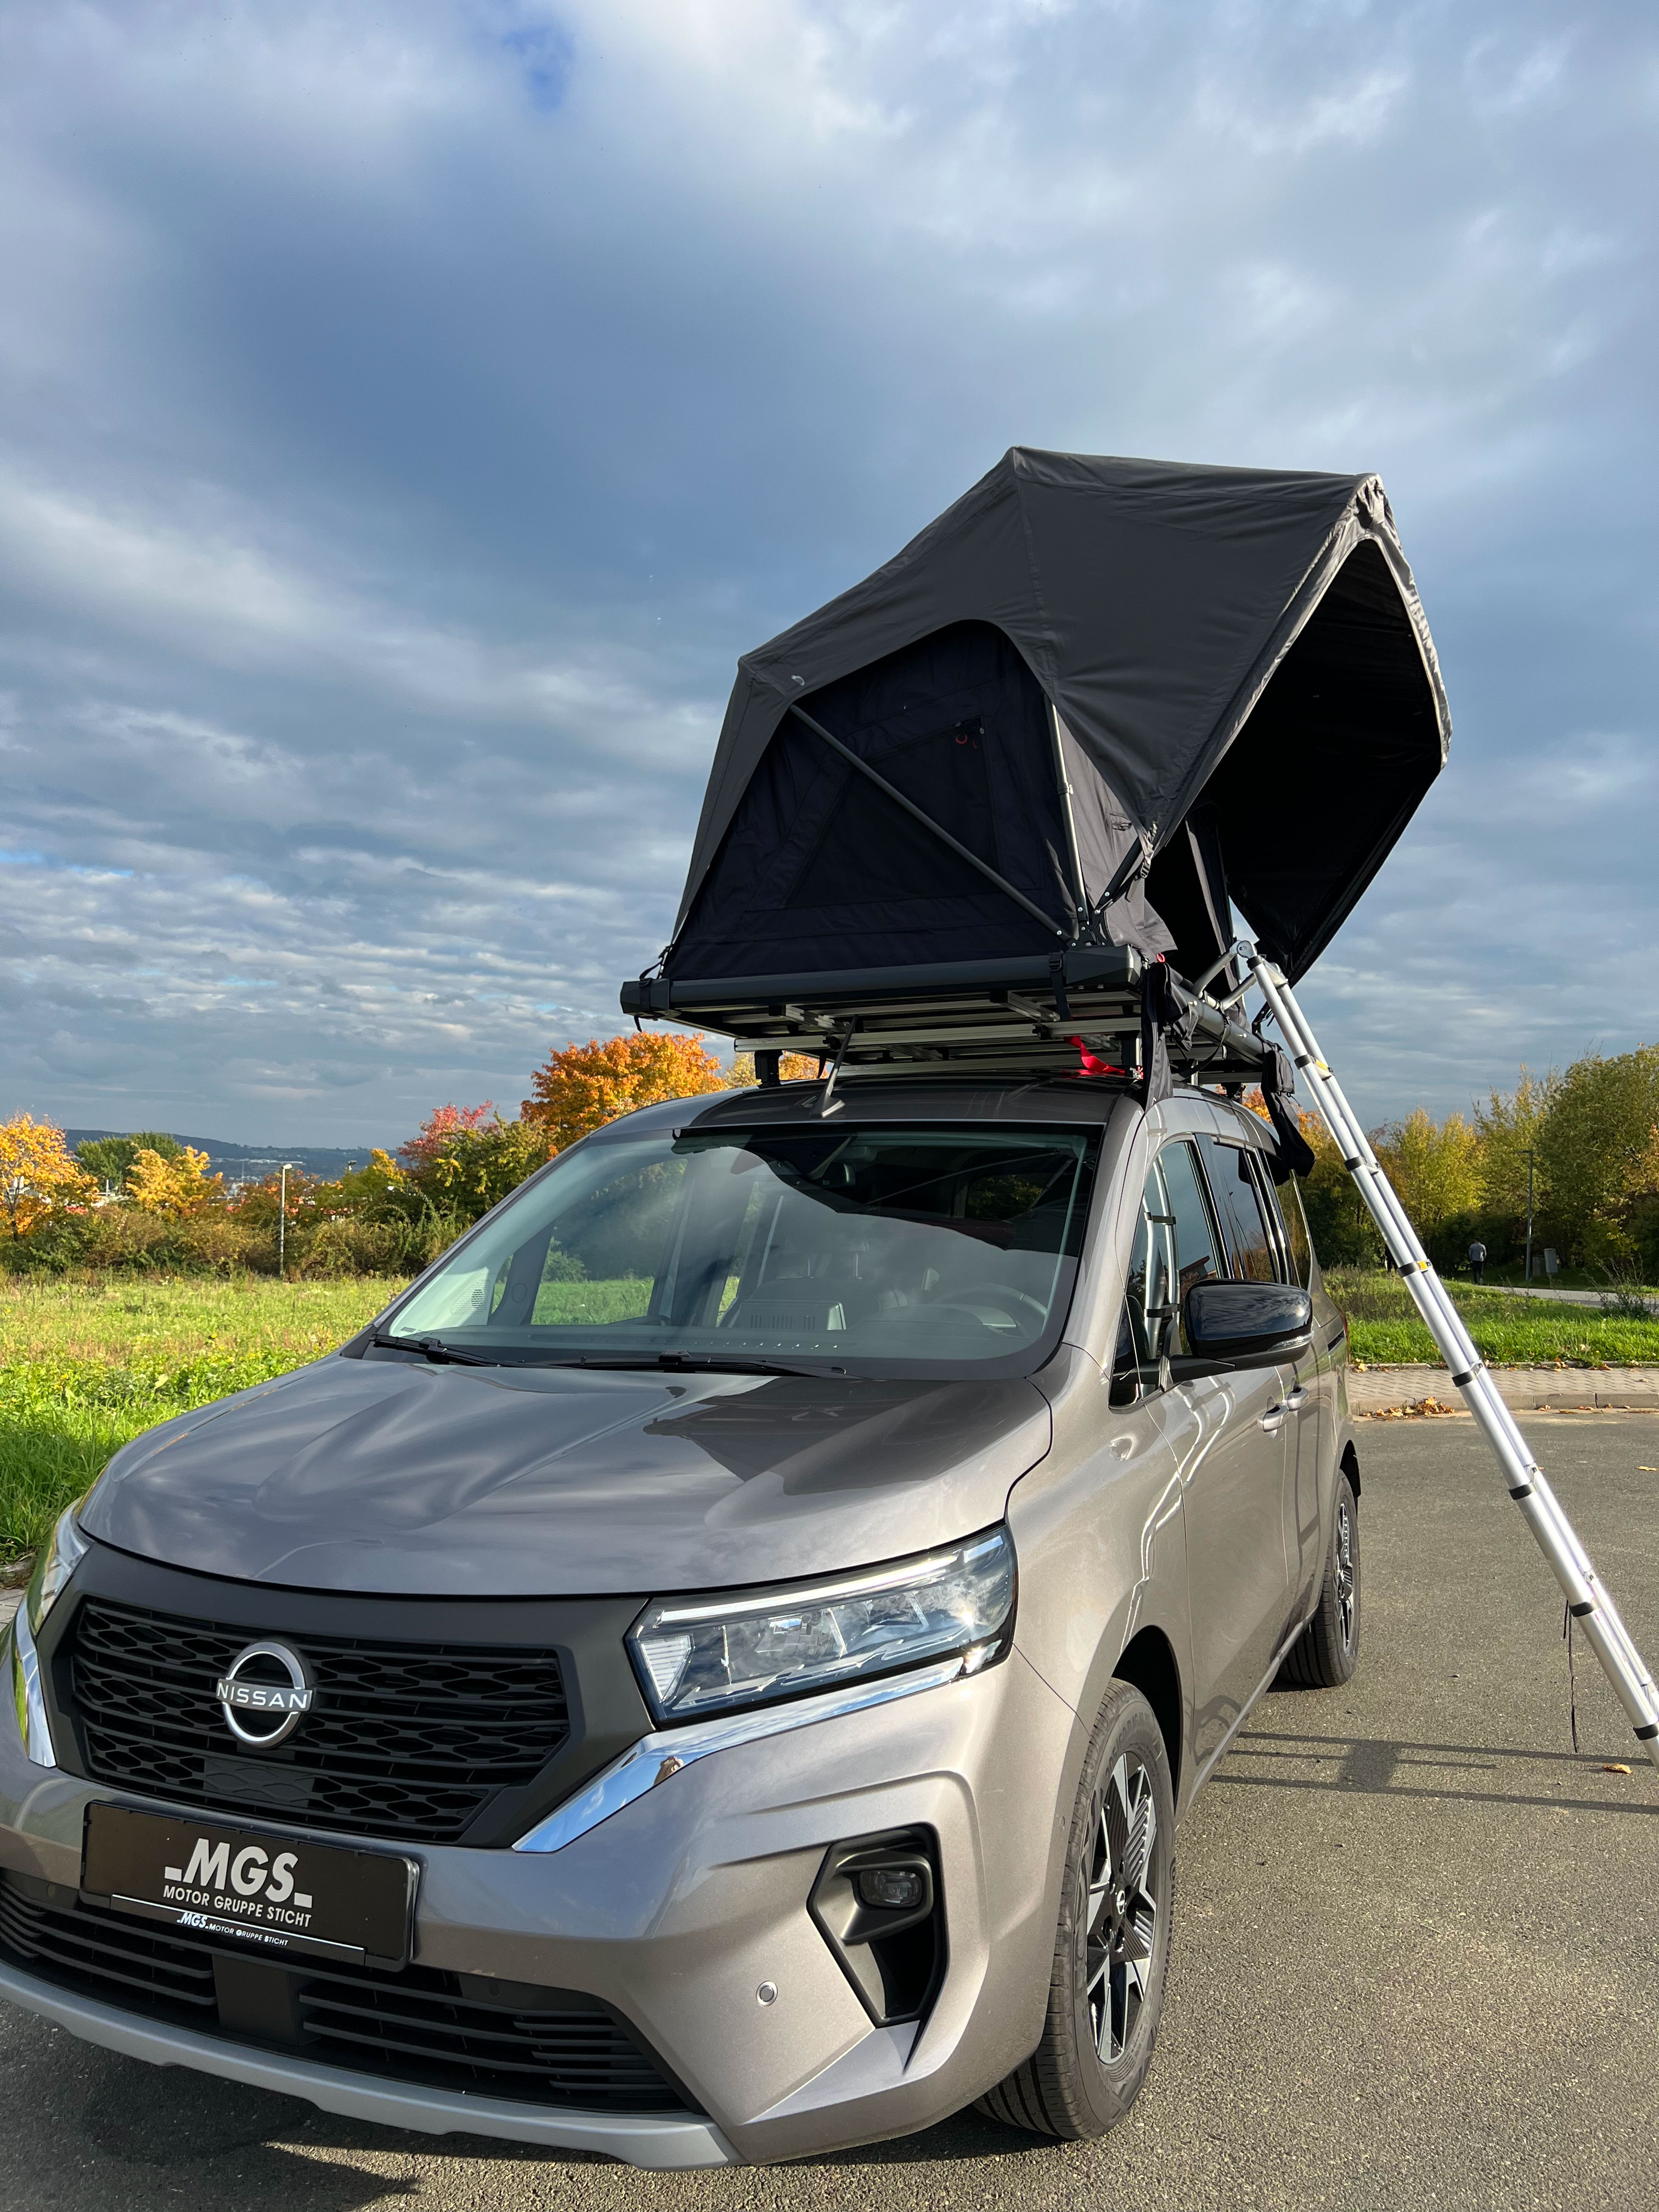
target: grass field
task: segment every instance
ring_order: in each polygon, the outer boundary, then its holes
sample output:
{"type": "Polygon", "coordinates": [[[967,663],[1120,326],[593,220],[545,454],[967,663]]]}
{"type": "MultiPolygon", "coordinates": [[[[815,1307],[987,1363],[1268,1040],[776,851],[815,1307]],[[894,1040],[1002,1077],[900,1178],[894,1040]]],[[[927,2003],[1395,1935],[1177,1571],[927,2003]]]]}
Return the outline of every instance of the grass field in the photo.
{"type": "MultiPolygon", "coordinates": [[[[64,1505],[87,1488],[118,1447],[156,1421],[291,1369],[343,1342],[389,1302],[401,1285],[382,1278],[287,1284],[270,1279],[0,1279],[0,1565],[36,1547],[64,1505]]],[[[1450,1288],[1484,1358],[1494,1364],[1659,1365],[1659,1322],[1608,1318],[1590,1309],[1527,1300],[1455,1283],[1450,1288]]],[[[1352,1322],[1352,1357],[1367,1365],[1436,1360],[1435,1350],[1400,1279],[1388,1274],[1333,1270],[1330,1288],[1352,1322]]],[[[559,1319],[591,1322],[638,1308],[635,1284],[558,1284],[559,1319]]]]}
{"type": "Polygon", "coordinates": [[[291,1369],[331,1349],[363,1326],[402,1286],[398,1281],[362,1277],[334,1282],[286,1283],[270,1279],[136,1279],[126,1277],[88,1279],[0,1278],[0,1563],[34,1548],[64,1505],[85,1490],[118,1446],[159,1420],[291,1369]]]}
{"type": "MultiPolygon", "coordinates": [[[[1610,1317],[1589,1307],[1505,1296],[1503,1292],[1454,1281],[1447,1285],[1484,1360],[1496,1365],[1659,1365],[1659,1322],[1610,1317]]],[[[1333,1269],[1327,1279],[1332,1295],[1350,1318],[1352,1358],[1368,1365],[1438,1361],[1438,1355],[1401,1278],[1389,1273],[1333,1269]]]]}

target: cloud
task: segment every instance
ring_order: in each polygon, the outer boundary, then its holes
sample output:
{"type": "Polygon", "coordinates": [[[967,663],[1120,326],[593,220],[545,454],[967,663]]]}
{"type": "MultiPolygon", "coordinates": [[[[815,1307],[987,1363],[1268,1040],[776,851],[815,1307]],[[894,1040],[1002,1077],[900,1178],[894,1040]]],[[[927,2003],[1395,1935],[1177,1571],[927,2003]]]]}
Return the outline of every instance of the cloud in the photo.
{"type": "Polygon", "coordinates": [[[1013,442],[1384,473],[1437,629],[1458,726],[1451,769],[1308,988],[1367,1115],[1456,1103],[1531,1060],[1655,1036],[1650,556],[1656,40],[1642,19],[1606,4],[1416,10],[1226,1],[899,10],[857,0],[356,0],[73,3],[0,23],[9,128],[0,143],[0,908],[8,994],[7,1096],[81,1124],[167,1120],[252,1140],[395,1140],[441,1097],[516,1099],[549,1043],[617,1027],[616,981],[653,957],[669,926],[734,658],[877,564],[1013,442]]]}

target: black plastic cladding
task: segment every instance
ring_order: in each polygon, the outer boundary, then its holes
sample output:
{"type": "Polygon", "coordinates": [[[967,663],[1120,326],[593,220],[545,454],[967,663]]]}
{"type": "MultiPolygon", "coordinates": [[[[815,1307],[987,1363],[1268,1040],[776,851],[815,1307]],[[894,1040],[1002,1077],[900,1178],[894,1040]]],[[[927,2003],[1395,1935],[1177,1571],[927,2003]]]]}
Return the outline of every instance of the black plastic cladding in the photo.
{"type": "Polygon", "coordinates": [[[840,1967],[873,2021],[884,2026],[925,2018],[942,1983],[947,1956],[947,1923],[939,1871],[938,1839],[932,1829],[916,1827],[848,1838],[829,1848],[807,1902],[810,1913],[840,1967]],[[927,1896],[921,1909],[886,1911],[860,1905],[852,1882],[856,1871],[885,1863],[915,1867],[927,1877],[927,1896]]]}
{"type": "Polygon", "coordinates": [[[406,1600],[295,1592],[219,1580],[145,1562],[95,1543],[41,1632],[41,1656],[60,1763],[69,1771],[146,1800],[210,1808],[224,1816],[397,1840],[507,1845],[651,1727],[622,1642],[642,1601],[636,1597],[542,1601],[406,1600]],[[294,1734],[270,1753],[244,1748],[231,1735],[213,1693],[217,1677],[246,1642],[285,1638],[312,1662],[319,1701],[294,1734]]]}
{"type": "MultiPolygon", "coordinates": [[[[627,2112],[679,2111],[687,2104],[641,2039],[596,1998],[557,1990],[490,1984],[482,1978],[413,1966],[392,1972],[340,1966],[289,1968],[262,1965],[255,1970],[293,1984],[294,2046],[332,2065],[455,2090],[489,2094],[522,2102],[627,2112]]],[[[198,2033],[234,2034],[221,2015],[219,1981],[227,1956],[207,1939],[161,1929],[88,1905],[37,1880],[0,1875],[0,1952],[33,1975],[92,1994],[125,2010],[188,2026],[198,2033]]],[[[244,1974],[250,1962],[237,1956],[228,1962],[244,1974]]]]}

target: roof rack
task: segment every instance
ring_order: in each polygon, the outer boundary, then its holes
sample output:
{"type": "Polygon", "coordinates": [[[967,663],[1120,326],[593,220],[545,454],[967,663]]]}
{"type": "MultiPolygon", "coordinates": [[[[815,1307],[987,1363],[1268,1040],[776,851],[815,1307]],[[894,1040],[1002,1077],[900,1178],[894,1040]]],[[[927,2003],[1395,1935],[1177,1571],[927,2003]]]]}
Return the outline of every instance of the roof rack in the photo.
{"type": "MultiPolygon", "coordinates": [[[[872,1076],[1079,1074],[1084,1051],[1129,1077],[1139,1072],[1144,957],[1131,946],[1075,946],[1056,954],[921,966],[729,978],[641,977],[621,988],[621,1010],[638,1020],[669,1020],[728,1037],[748,1051],[811,1053],[836,1062],[841,1080],[872,1076]]],[[[1165,1036],[1174,1075],[1190,1081],[1231,1084],[1258,1081],[1267,1047],[1215,1001],[1175,977],[1176,994],[1186,1018],[1165,1036]]]]}

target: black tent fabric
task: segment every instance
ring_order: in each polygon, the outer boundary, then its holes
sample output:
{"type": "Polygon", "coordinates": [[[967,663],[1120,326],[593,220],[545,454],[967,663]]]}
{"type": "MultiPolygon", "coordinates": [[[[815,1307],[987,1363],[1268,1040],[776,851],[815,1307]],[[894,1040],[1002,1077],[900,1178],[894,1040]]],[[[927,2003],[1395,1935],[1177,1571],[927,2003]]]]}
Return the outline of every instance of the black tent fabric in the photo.
{"type": "Polygon", "coordinates": [[[741,661],[711,774],[666,973],[680,979],[851,969],[1024,953],[1103,933],[1198,975],[1225,951],[1232,902],[1292,980],[1316,958],[1384,860],[1445,760],[1450,724],[1432,641],[1377,478],[1217,468],[1016,449],[876,574],[741,661]],[[915,821],[848,754],[914,802],[973,859],[915,821]],[[1151,875],[1108,902],[1140,862],[1151,875]]]}

